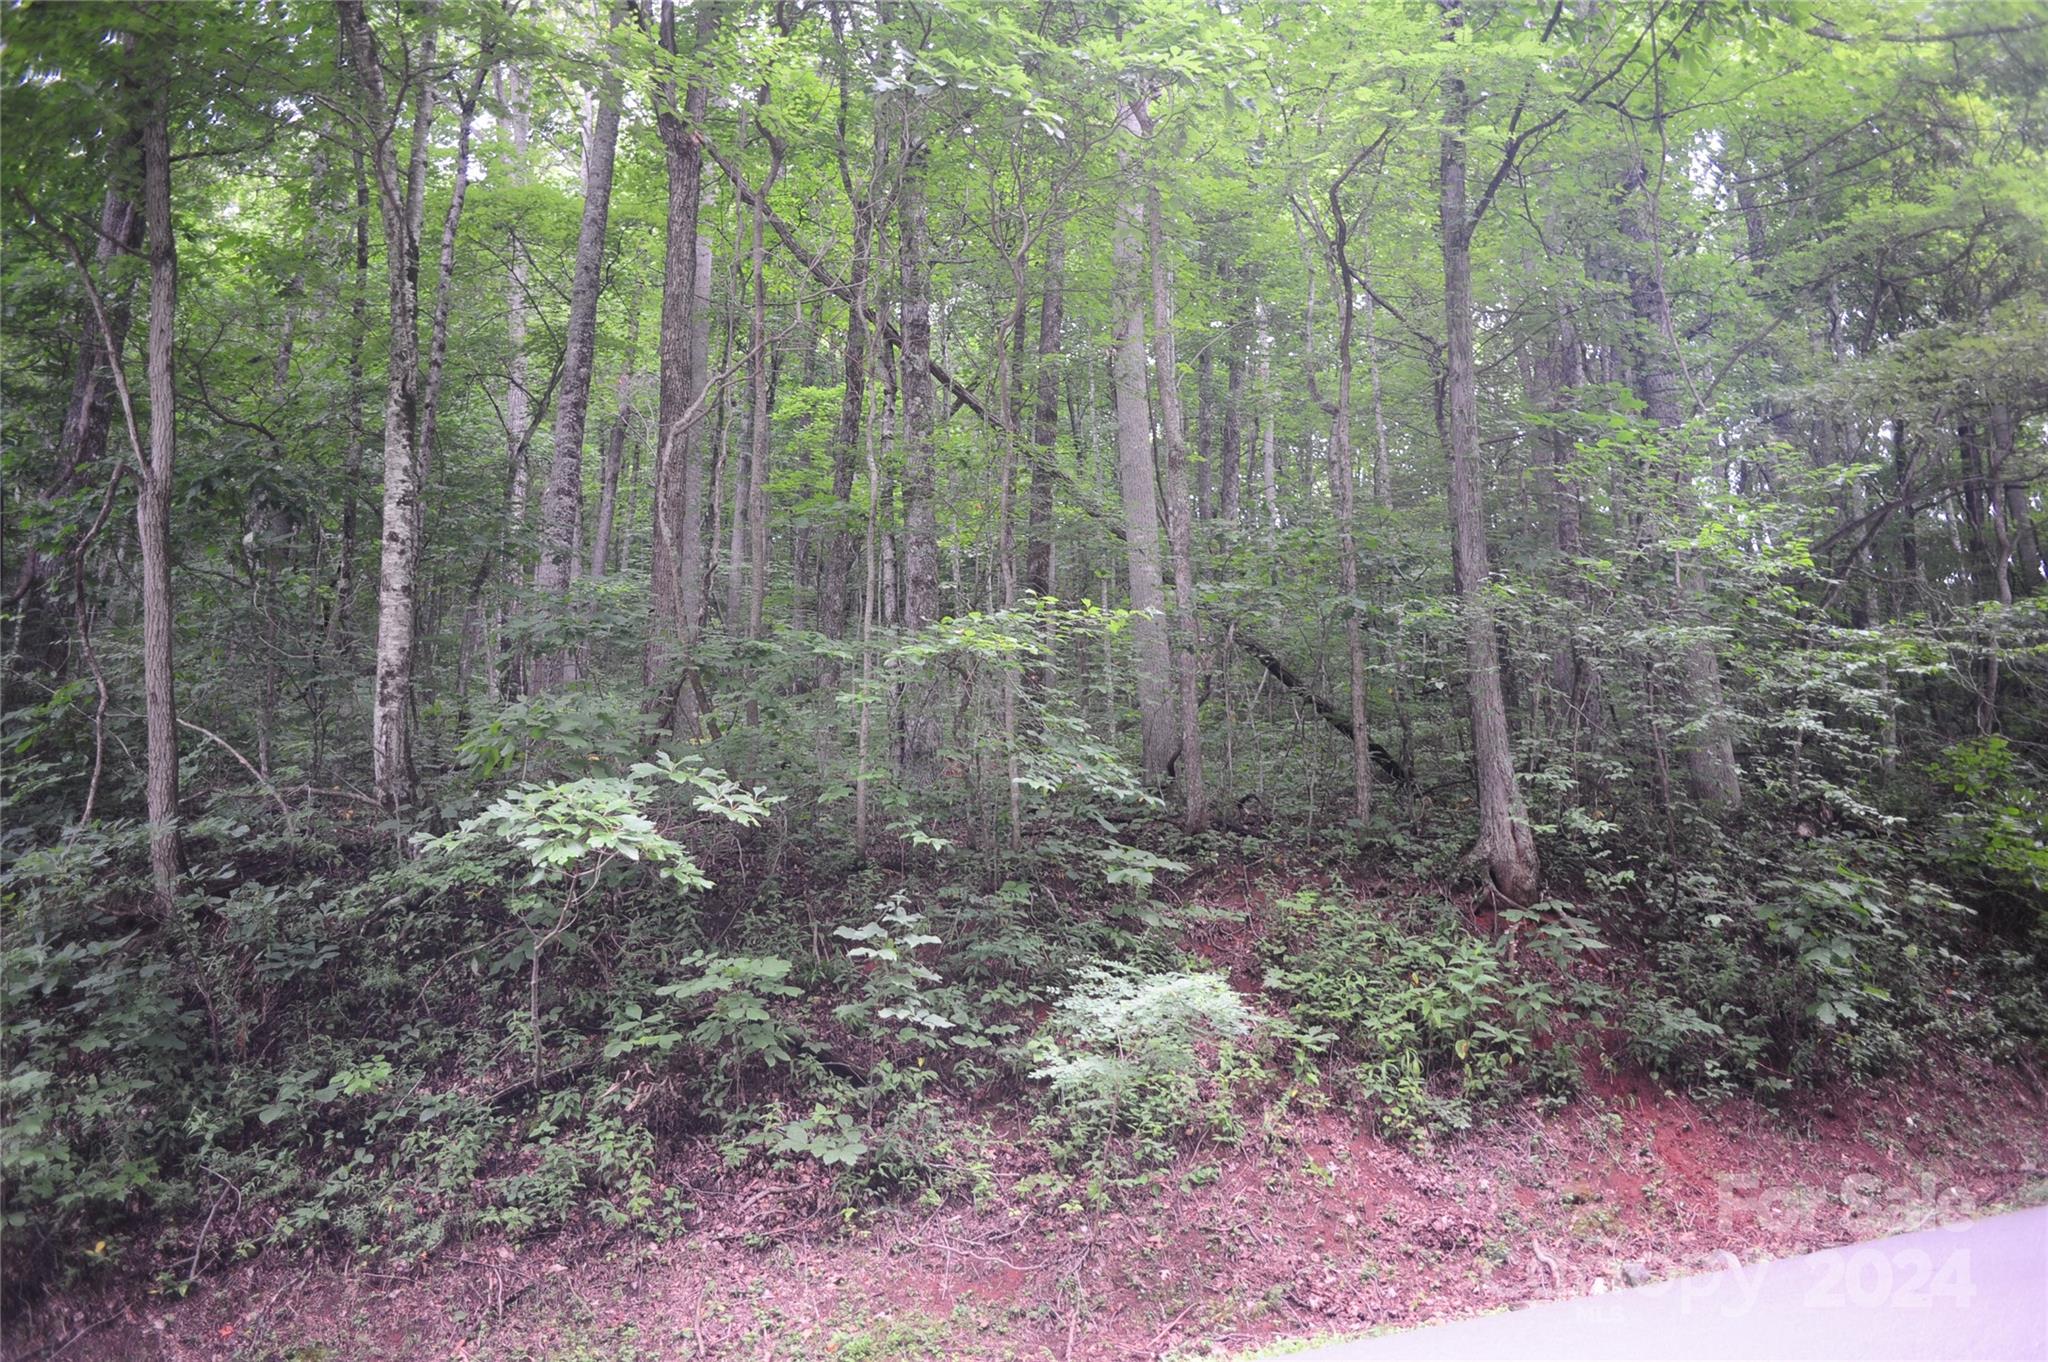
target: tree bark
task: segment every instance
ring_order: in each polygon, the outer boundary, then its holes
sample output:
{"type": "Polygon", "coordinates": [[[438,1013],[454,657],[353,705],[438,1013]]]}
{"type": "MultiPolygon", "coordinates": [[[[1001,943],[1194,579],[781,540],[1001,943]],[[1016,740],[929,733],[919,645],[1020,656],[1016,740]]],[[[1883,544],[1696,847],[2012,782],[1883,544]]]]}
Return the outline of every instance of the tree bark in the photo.
{"type": "MultiPolygon", "coordinates": [[[[642,675],[649,689],[678,680],[670,675],[679,666],[686,668],[695,638],[702,593],[701,468],[695,454],[693,436],[682,424],[701,384],[696,345],[701,291],[708,288],[708,277],[700,281],[699,218],[702,194],[702,143],[698,135],[708,103],[708,79],[700,72],[690,77],[681,107],[677,107],[673,82],[666,82],[657,97],[657,124],[666,157],[668,217],[659,348],[659,410],[656,440],[656,488],[652,508],[652,616],[642,675]]],[[[705,5],[694,9],[694,49],[707,47],[720,19],[719,6],[705,5]]],[[[660,43],[669,54],[678,52],[674,0],[662,0],[660,43]]],[[[676,715],[690,713],[683,686],[670,709],[676,715]]]]}
{"type": "Polygon", "coordinates": [[[1373,783],[1367,708],[1365,652],[1358,607],[1359,577],[1356,537],[1356,488],[1351,427],[1354,366],[1355,301],[1352,274],[1348,256],[1348,221],[1341,201],[1342,179],[1327,192],[1332,219],[1330,238],[1338,297],[1338,374],[1328,456],[1337,522],[1340,581],[1345,599],[1343,607],[1349,672],[1354,815],[1361,825],[1370,822],[1373,783]]]}
{"type": "MultiPolygon", "coordinates": [[[[930,286],[924,170],[926,158],[915,111],[915,94],[906,88],[896,94],[901,171],[898,190],[899,292],[903,404],[901,433],[904,536],[902,575],[902,626],[913,633],[938,619],[938,550],[936,521],[935,402],[931,360],[930,286]]],[[[940,725],[929,704],[907,701],[903,719],[903,761],[906,775],[915,782],[928,776],[937,758],[940,725]]]]}
{"type": "Polygon", "coordinates": [[[1196,610],[1192,520],[1183,406],[1180,394],[1174,309],[1166,259],[1163,204],[1155,173],[1148,186],[1145,205],[1152,295],[1153,347],[1165,457],[1164,494],[1167,532],[1175,586],[1172,664],[1178,695],[1178,776],[1183,798],[1183,825],[1190,833],[1204,830],[1208,821],[1199,719],[1200,641],[1196,610]]]}
{"type": "MultiPolygon", "coordinates": [[[[533,581],[544,608],[563,609],[574,570],[576,543],[582,515],[583,447],[595,357],[598,302],[620,115],[620,94],[608,83],[600,95],[584,153],[582,214],[572,282],[562,378],[555,401],[552,457],[542,502],[541,543],[533,581]]],[[[544,691],[575,679],[575,649],[562,648],[535,661],[534,688],[544,691]]]]}
{"type": "MultiPolygon", "coordinates": [[[[764,638],[770,540],[768,484],[771,390],[765,268],[764,219],[766,196],[780,176],[782,161],[781,143],[771,137],[771,165],[756,195],[751,218],[750,259],[752,274],[752,309],[749,352],[750,442],[747,494],[748,526],[747,546],[749,586],[746,627],[749,640],[764,638]]],[[[764,85],[759,97],[765,107],[770,94],[764,85]]]]}
{"type": "Polygon", "coordinates": [[[174,906],[180,865],[178,740],[173,645],[175,606],[171,578],[169,530],[176,443],[175,333],[178,271],[171,207],[169,115],[160,89],[140,133],[143,167],[143,205],[150,283],[146,364],[149,395],[148,455],[141,470],[137,512],[143,588],[143,660],[147,749],[146,793],[153,884],[162,909],[174,906]]]}
{"type": "MultiPolygon", "coordinates": [[[[389,106],[379,51],[360,0],[335,0],[362,91],[372,144],[370,162],[376,181],[386,248],[390,319],[388,374],[384,419],[384,483],[372,738],[374,782],[378,800],[394,812],[410,801],[414,780],[409,727],[419,548],[418,465],[415,434],[419,403],[418,299],[419,227],[423,205],[424,163],[432,106],[431,85],[421,82],[416,95],[412,165],[401,183],[395,147],[396,114],[389,106]]],[[[432,65],[433,32],[428,29],[415,65],[422,70],[432,65]]]]}
{"type": "Polygon", "coordinates": [[[630,305],[627,348],[616,386],[616,412],[607,438],[601,474],[600,499],[590,556],[590,576],[594,579],[605,578],[613,538],[620,481],[631,423],[634,417],[633,396],[633,378],[638,356],[641,294],[636,285],[630,305]]]}
{"type": "MultiPolygon", "coordinates": [[[[1470,719],[1479,808],[1478,856],[1488,868],[1494,889],[1517,904],[1533,903],[1541,887],[1540,863],[1513,767],[1493,615],[1488,593],[1491,577],[1480,470],[1475,365],[1475,321],[1471,291],[1471,226],[1467,204],[1465,127],[1468,113],[1466,84],[1453,67],[1442,79],[1446,122],[1439,144],[1439,231],[1445,283],[1446,347],[1445,389],[1450,480],[1448,495],[1455,584],[1464,625],[1470,719]]],[[[1450,39],[1463,21],[1461,0],[1441,0],[1450,39]]]]}
{"type": "MultiPolygon", "coordinates": [[[[1670,447],[1668,458],[1681,512],[1692,504],[1683,451],[1677,447],[1684,418],[1679,397],[1682,377],[1674,367],[1672,348],[1677,343],[1672,331],[1668,299],[1654,252],[1660,249],[1645,201],[1655,190],[1641,161],[1634,162],[1623,185],[1622,235],[1652,255],[1650,262],[1632,261],[1628,270],[1630,308],[1636,321],[1634,373],[1638,398],[1670,447]]],[[[1710,643],[1699,641],[1685,647],[1678,669],[1682,702],[1691,714],[1698,716],[1699,733],[1684,747],[1688,788],[1695,801],[1722,813],[1740,808],[1741,790],[1731,731],[1724,717],[1718,659],[1710,643]]],[[[1703,593],[1698,571],[1679,563],[1676,573],[1681,601],[1697,606],[1703,593]]]]}
{"type": "Polygon", "coordinates": [[[1112,240],[1115,343],[1112,360],[1119,484],[1123,502],[1130,604],[1136,615],[1130,628],[1135,643],[1143,776],[1152,785],[1166,784],[1179,741],[1178,726],[1169,698],[1171,671],[1159,550],[1160,519],[1147,396],[1145,317],[1147,294],[1143,240],[1145,199],[1129,142],[1138,139],[1142,110],[1133,102],[1120,110],[1117,155],[1124,186],[1112,240]]]}
{"type": "MultiPolygon", "coordinates": [[[[1240,516],[1243,438],[1242,418],[1245,387],[1244,325],[1241,314],[1234,310],[1242,305],[1241,295],[1234,289],[1230,296],[1233,311],[1231,324],[1225,335],[1225,393],[1220,435],[1217,513],[1227,536],[1236,529],[1240,516]]],[[[1225,279],[1234,278],[1237,272],[1225,269],[1225,279]]]]}
{"type": "Polygon", "coordinates": [[[1038,320],[1030,486],[1027,513],[1025,581],[1029,590],[1041,598],[1054,595],[1053,523],[1055,486],[1059,480],[1057,449],[1064,299],[1065,239],[1062,224],[1051,224],[1045,242],[1038,320]]]}
{"type": "Polygon", "coordinates": [[[898,201],[899,251],[899,304],[901,313],[903,421],[901,433],[905,538],[904,624],[915,631],[937,618],[938,564],[935,494],[935,399],[931,371],[930,287],[923,174],[925,158],[913,112],[914,95],[905,90],[898,95],[902,167],[898,201]]]}
{"type": "Polygon", "coordinates": [[[474,115],[491,67],[488,46],[478,56],[478,67],[471,86],[460,101],[457,146],[449,202],[443,221],[434,287],[434,307],[429,329],[429,349],[422,389],[418,442],[421,488],[430,487],[435,453],[440,395],[445,367],[452,304],[456,241],[470,179],[471,145],[474,115]]]}

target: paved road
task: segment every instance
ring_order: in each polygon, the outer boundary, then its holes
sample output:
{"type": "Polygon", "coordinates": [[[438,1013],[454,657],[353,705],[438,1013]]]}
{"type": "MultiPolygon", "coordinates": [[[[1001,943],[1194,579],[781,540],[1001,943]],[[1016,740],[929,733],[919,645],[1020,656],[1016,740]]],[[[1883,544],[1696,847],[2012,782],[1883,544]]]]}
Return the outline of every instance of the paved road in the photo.
{"type": "Polygon", "coordinates": [[[1292,1357],[1333,1362],[1391,1362],[1395,1359],[1486,1362],[1602,1362],[1613,1359],[1665,1362],[1911,1359],[1916,1362],[2042,1362],[2048,1359],[2048,1207],[1771,1262],[1305,1352],[1292,1357]]]}

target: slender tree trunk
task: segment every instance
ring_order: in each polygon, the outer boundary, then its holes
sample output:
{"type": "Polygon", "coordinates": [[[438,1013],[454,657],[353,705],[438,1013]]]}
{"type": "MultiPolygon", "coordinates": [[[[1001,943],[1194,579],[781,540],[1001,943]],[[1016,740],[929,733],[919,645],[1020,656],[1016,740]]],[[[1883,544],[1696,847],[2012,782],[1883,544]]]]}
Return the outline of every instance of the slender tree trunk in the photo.
{"type": "Polygon", "coordinates": [[[1382,510],[1391,510],[1393,506],[1390,459],[1376,331],[1377,302],[1370,286],[1371,256],[1369,233],[1360,243],[1365,259],[1361,265],[1361,281],[1365,294],[1364,345],[1367,359],[1375,440],[1372,480],[1374,504],[1382,510]]]}
{"type": "MultiPolygon", "coordinates": [[[[1640,160],[1633,165],[1623,186],[1622,234],[1653,254],[1650,264],[1632,263],[1628,271],[1630,306],[1637,324],[1635,368],[1637,396],[1671,448],[1669,458],[1681,512],[1693,504],[1682,449],[1677,447],[1684,420],[1680,402],[1681,375],[1675,371],[1669,307],[1654,253],[1659,249],[1646,198],[1656,190],[1640,160]]],[[[1731,813],[1741,805],[1741,790],[1731,731],[1724,716],[1718,659],[1710,642],[1700,641],[1686,646],[1679,667],[1682,698],[1687,710],[1698,717],[1699,733],[1685,745],[1687,782],[1692,798],[1711,809],[1731,813]]],[[[1697,605],[1703,593],[1698,571],[1679,563],[1676,574],[1682,597],[1697,605]]]]}
{"type": "Polygon", "coordinates": [[[1137,140],[1143,113],[1134,103],[1120,112],[1117,156],[1125,188],[1113,235],[1114,284],[1112,296],[1115,342],[1112,358],[1119,481],[1124,511],[1130,604],[1137,614],[1130,629],[1135,643],[1143,773],[1149,784],[1165,785],[1179,741],[1178,726],[1169,698],[1171,672],[1159,547],[1160,518],[1147,396],[1145,317],[1147,287],[1144,242],[1145,197],[1131,144],[1137,140]]]}
{"type": "Polygon", "coordinates": [[[1065,246],[1063,225],[1056,223],[1047,228],[1038,319],[1030,488],[1027,515],[1025,582],[1032,593],[1048,598],[1054,595],[1054,560],[1053,527],[1055,485],[1058,481],[1057,450],[1063,323],[1065,246]]]}
{"type": "Polygon", "coordinates": [[[367,338],[367,303],[369,288],[369,188],[363,153],[358,149],[354,154],[353,275],[351,291],[344,429],[346,441],[342,474],[340,537],[336,560],[334,594],[328,619],[327,646],[329,654],[340,657],[353,617],[358,526],[363,460],[367,439],[364,411],[365,380],[363,359],[367,338]]]}
{"type": "MultiPolygon", "coordinates": [[[[701,601],[701,469],[683,419],[701,384],[693,336],[698,328],[700,286],[708,289],[708,277],[700,281],[699,218],[702,195],[702,144],[697,135],[709,100],[705,76],[691,79],[679,110],[672,83],[659,94],[657,122],[667,161],[667,234],[659,351],[660,384],[655,493],[652,506],[651,622],[642,676],[648,688],[669,683],[677,666],[687,667],[701,601]]],[[[718,6],[706,5],[693,10],[695,47],[707,46],[720,19],[718,6]]],[[[674,0],[662,0],[661,44],[672,55],[677,49],[674,0]]],[[[681,690],[671,710],[680,715],[691,712],[681,690]]]]}
{"type": "Polygon", "coordinates": [[[606,443],[601,476],[600,500],[590,556],[590,576],[594,579],[605,578],[614,535],[617,502],[628,437],[633,416],[633,379],[638,356],[641,294],[636,285],[629,313],[629,329],[626,353],[616,384],[616,412],[606,443]]]}
{"type": "Polygon", "coordinates": [[[143,205],[150,281],[147,356],[149,403],[148,457],[141,471],[137,508],[143,591],[143,662],[147,743],[146,802],[149,821],[152,877],[159,903],[167,911],[174,905],[180,865],[179,802],[179,748],[173,649],[174,603],[169,535],[176,441],[175,333],[178,273],[171,204],[169,121],[160,90],[140,136],[143,166],[143,205]]]}
{"type": "MultiPolygon", "coordinates": [[[[931,361],[930,279],[927,234],[927,209],[923,180],[926,156],[917,125],[914,93],[906,89],[897,94],[901,165],[897,204],[899,236],[898,264],[903,406],[901,435],[904,532],[902,573],[904,629],[920,630],[938,618],[938,540],[936,522],[935,403],[931,361]]],[[[940,726],[931,704],[907,702],[904,715],[903,754],[906,775],[914,781],[928,778],[937,756],[940,726]]]]}
{"type": "MultiPolygon", "coordinates": [[[[58,442],[59,470],[38,496],[40,516],[55,521],[51,505],[90,479],[105,453],[112,412],[111,366],[119,363],[131,317],[127,289],[102,298],[113,352],[90,306],[84,311],[70,399],[58,442]]],[[[65,552],[46,552],[27,542],[8,546],[19,554],[19,571],[6,599],[18,610],[6,660],[0,662],[0,712],[6,712],[5,690],[16,669],[61,669],[67,650],[65,619],[58,608],[61,599],[50,590],[67,557],[65,552]]],[[[134,253],[143,243],[143,216],[116,186],[105,193],[93,259],[103,280],[107,264],[117,255],[134,253]]],[[[132,134],[117,139],[111,158],[118,184],[135,151],[136,139],[132,134]]]]}
{"type": "MultiPolygon", "coordinates": [[[[1218,517],[1225,528],[1226,539],[1236,529],[1240,516],[1243,434],[1242,418],[1245,389],[1244,323],[1241,313],[1236,311],[1242,304],[1242,296],[1233,290],[1229,298],[1233,309],[1231,326],[1225,334],[1225,394],[1221,425],[1218,473],[1218,517]]],[[[1235,277],[1237,271],[1225,270],[1226,279],[1235,277]]]]}
{"type": "MultiPolygon", "coordinates": [[[[938,563],[935,494],[935,401],[931,372],[930,288],[923,172],[926,153],[917,140],[911,92],[899,95],[903,166],[898,198],[900,308],[901,312],[903,421],[902,430],[905,543],[904,622],[913,631],[937,619],[938,563]]],[[[921,760],[932,754],[920,749],[912,754],[921,760]]]]}
{"type": "MultiPolygon", "coordinates": [[[[530,432],[535,422],[526,349],[530,320],[528,252],[516,221],[507,238],[508,257],[507,286],[508,378],[505,407],[508,444],[509,497],[507,502],[505,571],[495,608],[496,632],[502,638],[506,619],[516,599],[524,593],[526,540],[531,494],[530,432]]],[[[517,66],[506,68],[501,97],[509,110],[513,163],[505,168],[509,182],[524,182],[530,149],[531,121],[528,76],[517,66]]],[[[524,690],[526,659],[523,648],[512,648],[504,662],[508,692],[516,694],[524,690]]],[[[498,691],[499,667],[492,664],[492,691],[498,691]]]]}
{"type": "Polygon", "coordinates": [[[1184,808],[1184,827],[1191,832],[1203,831],[1208,821],[1199,718],[1200,652],[1193,558],[1193,533],[1183,407],[1180,394],[1173,300],[1166,262],[1163,201],[1155,178],[1149,185],[1145,203],[1152,295],[1153,347],[1165,457],[1164,493],[1167,530],[1175,587],[1172,663],[1179,698],[1178,765],[1184,808]]]}
{"type": "MultiPolygon", "coordinates": [[[[545,607],[563,609],[572,577],[583,504],[583,447],[595,357],[598,306],[619,122],[620,95],[609,87],[601,92],[584,151],[583,210],[572,281],[563,370],[555,400],[552,460],[542,502],[541,544],[533,584],[545,607]]],[[[563,648],[535,660],[534,688],[545,691],[575,679],[575,650],[563,648]]]]}
{"type": "MultiPolygon", "coordinates": [[[[424,163],[431,116],[431,86],[422,82],[416,93],[412,164],[406,180],[401,183],[395,147],[395,112],[389,108],[380,56],[361,0],[337,0],[337,8],[363,92],[373,141],[371,165],[376,179],[386,246],[390,307],[390,339],[384,425],[384,483],[375,686],[372,717],[372,752],[378,800],[394,812],[409,802],[415,781],[408,724],[412,688],[418,557],[418,464],[415,436],[419,402],[418,297],[419,227],[423,205],[424,163]]],[[[433,31],[429,28],[416,61],[418,70],[432,66],[433,31]]]]}
{"type": "Polygon", "coordinates": [[[1354,363],[1355,300],[1348,254],[1348,223],[1341,200],[1341,182],[1328,191],[1332,218],[1330,242],[1333,251],[1338,299],[1338,376],[1328,455],[1337,521],[1340,580],[1345,599],[1344,614],[1349,676],[1354,815],[1361,825],[1371,822],[1373,775],[1367,709],[1367,679],[1363,638],[1358,606],[1359,576],[1356,537],[1356,487],[1351,428],[1354,363]]]}
{"type": "Polygon", "coordinates": [[[488,49],[479,54],[479,65],[472,84],[459,104],[458,138],[449,203],[444,217],[434,287],[434,307],[429,329],[429,349],[422,391],[418,441],[420,476],[423,493],[421,512],[425,511],[426,490],[431,487],[436,443],[439,403],[446,358],[453,296],[456,242],[470,178],[471,145],[474,115],[491,67],[488,49]]]}
{"type": "Polygon", "coordinates": [[[1261,456],[1260,472],[1265,514],[1265,541],[1269,562],[1277,552],[1277,536],[1281,521],[1278,492],[1277,442],[1273,393],[1271,387],[1270,353],[1272,340],[1266,324],[1266,310],[1262,301],[1256,304],[1259,358],[1257,364],[1256,383],[1259,418],[1261,456]]]}
{"type": "MultiPolygon", "coordinates": [[[[749,594],[747,604],[747,637],[755,641],[764,638],[770,542],[768,482],[771,394],[764,237],[765,198],[781,174],[781,143],[771,141],[773,152],[770,168],[754,199],[751,222],[750,257],[753,280],[749,354],[750,442],[747,494],[749,594]]],[[[766,86],[759,97],[763,106],[769,101],[766,86]]],[[[750,708],[750,719],[757,721],[757,717],[750,708]]]]}
{"type": "Polygon", "coordinates": [[[1194,510],[1198,519],[1210,519],[1214,514],[1213,486],[1216,463],[1216,436],[1214,374],[1214,350],[1210,344],[1202,344],[1197,359],[1197,394],[1194,510]]]}
{"type": "MultiPolygon", "coordinates": [[[[830,7],[830,20],[841,57],[836,70],[838,99],[834,135],[835,158],[852,220],[852,239],[847,280],[842,295],[849,306],[842,362],[842,396],[832,438],[832,492],[835,515],[822,557],[819,603],[820,629],[829,638],[844,638],[850,624],[850,581],[856,549],[851,498],[857,463],[860,459],[868,364],[868,306],[866,298],[874,216],[871,193],[856,185],[851,169],[848,130],[851,114],[851,74],[847,62],[843,12],[837,5],[830,7]]],[[[878,179],[886,145],[880,126],[874,129],[875,170],[878,179]]],[[[828,690],[837,685],[837,665],[827,662],[822,683],[828,690]]]]}
{"type": "MultiPolygon", "coordinates": [[[[1516,783],[1501,680],[1497,638],[1488,593],[1491,578],[1480,467],[1475,366],[1475,321],[1471,290],[1471,226],[1467,205],[1465,129],[1467,116],[1466,85],[1454,69],[1443,77],[1446,123],[1439,147],[1439,227],[1445,281],[1447,442],[1450,468],[1449,504],[1455,581],[1465,633],[1469,707],[1479,808],[1478,856],[1488,867],[1494,888],[1508,900],[1523,904],[1535,901],[1541,883],[1540,866],[1523,798],[1516,783]]],[[[1451,33],[1463,23],[1461,0],[1441,0],[1451,33]]]]}

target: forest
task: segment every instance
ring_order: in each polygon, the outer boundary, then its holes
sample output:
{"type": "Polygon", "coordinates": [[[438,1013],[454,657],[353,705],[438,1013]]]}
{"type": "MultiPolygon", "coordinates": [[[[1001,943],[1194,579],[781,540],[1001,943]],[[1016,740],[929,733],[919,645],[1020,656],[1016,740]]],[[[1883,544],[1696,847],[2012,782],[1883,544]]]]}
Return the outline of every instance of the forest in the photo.
{"type": "Polygon", "coordinates": [[[1712,1249],[1857,1238],[1853,1173],[1879,1208],[2048,1201],[2048,483],[2048,4],[2001,0],[8,0],[0,10],[0,746],[1,1352],[20,1357],[1217,1357],[1276,1338],[1416,1323],[1677,1266],[1712,1249]],[[1737,1174],[1815,1197],[1729,1199],[1737,1174]]]}

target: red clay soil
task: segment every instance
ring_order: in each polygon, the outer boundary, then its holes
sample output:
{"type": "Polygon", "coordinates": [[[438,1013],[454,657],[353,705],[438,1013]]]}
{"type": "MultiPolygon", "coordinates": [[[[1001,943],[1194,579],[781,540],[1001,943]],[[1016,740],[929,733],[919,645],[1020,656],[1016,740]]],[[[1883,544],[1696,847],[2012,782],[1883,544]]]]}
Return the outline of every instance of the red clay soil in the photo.
{"type": "Polygon", "coordinates": [[[848,1219],[813,1185],[786,1173],[706,1194],[686,1234],[668,1241],[594,1231],[521,1246],[476,1240],[411,1269],[272,1254],[210,1274],[185,1300],[136,1293],[74,1294],[8,1326],[4,1356],[79,1359],[625,1359],[1140,1358],[1221,1356],[1281,1340],[1421,1324],[1710,1267],[1790,1254],[2048,1198],[2048,1111],[2030,1078],[1982,1066],[1950,1063],[1932,1077],[1802,1098],[1788,1116],[1742,1101],[1703,1106],[1639,1077],[1592,1072],[1586,1095],[1559,1109],[1531,1101],[1450,1142],[1419,1150],[1380,1142],[1334,1112],[1271,1115],[1235,1150],[1194,1150],[1154,1188],[1124,1193],[1111,1210],[1088,1206],[1083,1189],[1005,1175],[1003,1150],[989,1150],[998,1185],[983,1208],[894,1209],[848,1219]]]}

